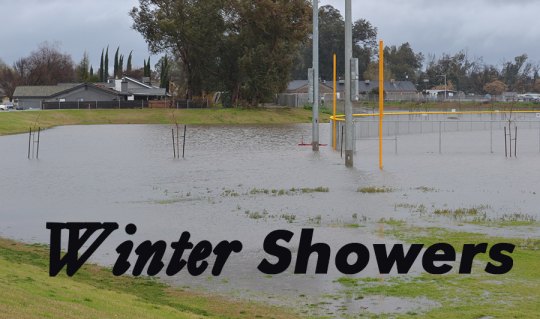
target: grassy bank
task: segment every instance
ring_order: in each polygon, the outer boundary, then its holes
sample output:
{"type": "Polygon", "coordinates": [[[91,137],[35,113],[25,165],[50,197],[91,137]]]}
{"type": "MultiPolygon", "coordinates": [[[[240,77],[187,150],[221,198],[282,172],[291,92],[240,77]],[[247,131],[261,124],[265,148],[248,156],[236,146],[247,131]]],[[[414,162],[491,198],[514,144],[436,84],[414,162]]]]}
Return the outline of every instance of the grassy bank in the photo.
{"type": "Polygon", "coordinates": [[[0,112],[0,135],[13,134],[27,132],[29,127],[38,126],[45,128],[63,125],[115,124],[170,124],[176,121],[181,124],[278,124],[307,123],[311,121],[311,111],[300,108],[270,108],[268,109],[182,109],[178,110],[160,109],[137,109],[115,110],[57,110],[13,112],[0,112]]]}
{"type": "Polygon", "coordinates": [[[27,245],[0,238],[0,317],[5,318],[297,318],[284,310],[247,302],[233,301],[211,296],[171,288],[154,280],[142,278],[134,278],[125,276],[114,277],[109,270],[93,265],[86,265],[72,279],[63,274],[56,277],[48,277],[48,248],[36,245],[27,245]]]}

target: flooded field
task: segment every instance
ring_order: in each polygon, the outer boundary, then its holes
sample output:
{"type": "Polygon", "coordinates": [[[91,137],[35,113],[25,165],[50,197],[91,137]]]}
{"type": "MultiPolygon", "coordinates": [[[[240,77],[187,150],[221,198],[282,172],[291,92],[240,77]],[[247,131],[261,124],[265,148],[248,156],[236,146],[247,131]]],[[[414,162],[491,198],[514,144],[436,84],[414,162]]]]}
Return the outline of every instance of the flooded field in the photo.
{"type": "MultiPolygon", "coordinates": [[[[490,132],[485,130],[445,132],[442,151],[439,155],[439,135],[437,131],[399,136],[396,152],[394,141],[385,141],[385,170],[379,171],[377,141],[359,138],[356,143],[355,168],[346,169],[339,153],[326,146],[315,154],[307,147],[298,146],[303,137],[306,142],[311,137],[311,124],[275,126],[188,126],[185,159],[173,159],[170,126],[146,125],[58,127],[41,133],[40,160],[27,160],[28,135],[1,136],[0,197],[0,236],[30,242],[49,243],[49,234],[45,227],[45,222],[106,221],[137,224],[138,230],[132,238],[136,243],[146,239],[176,241],[183,231],[190,231],[192,243],[207,239],[214,244],[222,240],[240,240],[244,245],[242,253],[231,256],[220,277],[212,277],[209,272],[195,278],[184,272],[172,277],[162,276],[163,280],[173,285],[293,307],[306,314],[335,316],[360,313],[386,313],[421,312],[438,304],[426,298],[400,298],[376,296],[359,297],[343,293],[342,275],[331,262],[328,275],[314,275],[315,257],[311,257],[308,275],[293,275],[293,265],[283,274],[271,276],[262,274],[256,267],[267,256],[263,250],[263,240],[272,230],[287,229],[296,234],[288,245],[294,253],[302,228],[315,228],[314,242],[329,243],[333,255],[344,243],[357,242],[365,244],[397,242],[390,236],[385,235],[383,221],[440,227],[510,237],[540,237],[540,229],[536,222],[540,217],[540,161],[538,125],[520,130],[517,158],[505,158],[502,128],[495,129],[496,138],[490,143],[490,132]],[[503,226],[505,221],[530,222],[528,227],[503,226]]],[[[128,238],[123,231],[117,231],[100,247],[90,261],[111,266],[116,259],[115,247],[128,238]]],[[[354,278],[380,277],[375,264],[371,264],[354,278]]],[[[329,143],[330,125],[321,125],[321,143],[329,143]]]]}

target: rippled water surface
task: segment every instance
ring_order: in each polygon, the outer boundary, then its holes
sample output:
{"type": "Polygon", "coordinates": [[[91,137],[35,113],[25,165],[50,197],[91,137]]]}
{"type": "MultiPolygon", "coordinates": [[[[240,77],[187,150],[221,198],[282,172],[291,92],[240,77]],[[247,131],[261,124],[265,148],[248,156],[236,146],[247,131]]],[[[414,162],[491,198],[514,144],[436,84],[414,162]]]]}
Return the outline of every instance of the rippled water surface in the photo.
{"type": "MultiPolygon", "coordinates": [[[[171,126],[150,125],[56,127],[41,134],[40,160],[27,160],[28,135],[5,136],[0,138],[1,165],[0,170],[0,236],[31,242],[48,243],[49,234],[45,227],[47,221],[107,221],[136,224],[139,230],[131,239],[137,243],[145,239],[175,241],[183,231],[190,231],[193,242],[208,240],[214,244],[222,240],[240,240],[244,245],[242,253],[230,257],[221,276],[213,278],[208,271],[199,277],[186,276],[185,271],[173,277],[162,276],[168,283],[306,309],[317,314],[325,314],[351,311],[397,312],[434,306],[427,300],[395,300],[381,297],[356,300],[340,295],[341,287],[335,280],[342,276],[331,262],[328,275],[314,275],[314,255],[307,275],[293,275],[293,265],[283,274],[268,277],[257,270],[257,265],[266,255],[262,249],[265,236],[275,229],[288,229],[296,234],[288,245],[295,252],[301,228],[315,228],[314,241],[329,243],[334,254],[345,243],[358,242],[366,244],[394,242],[377,232],[379,219],[393,218],[416,224],[427,224],[425,216],[412,212],[409,207],[423,205],[428,212],[438,208],[485,207],[485,213],[492,218],[513,213],[540,218],[540,158],[537,128],[520,130],[518,158],[504,158],[504,138],[495,138],[491,152],[486,131],[444,133],[442,155],[438,151],[439,134],[435,133],[399,136],[396,154],[395,141],[385,141],[385,169],[378,170],[377,142],[373,140],[357,140],[354,169],[345,168],[339,154],[324,146],[315,155],[309,147],[297,146],[301,140],[310,141],[311,125],[257,126],[188,126],[185,159],[172,159],[171,126]],[[362,194],[356,189],[371,186],[392,188],[392,192],[377,194],[362,194]],[[309,192],[300,189],[328,188],[329,192],[309,192]]],[[[467,225],[459,226],[439,219],[428,221],[438,226],[479,231],[507,236],[538,236],[538,228],[528,228],[526,234],[514,229],[467,225]]],[[[116,258],[115,247],[128,237],[121,228],[108,239],[90,260],[107,265],[113,264],[116,258]]],[[[376,264],[371,263],[359,276],[377,276],[376,264]]],[[[321,143],[329,143],[329,125],[321,125],[321,143]]]]}

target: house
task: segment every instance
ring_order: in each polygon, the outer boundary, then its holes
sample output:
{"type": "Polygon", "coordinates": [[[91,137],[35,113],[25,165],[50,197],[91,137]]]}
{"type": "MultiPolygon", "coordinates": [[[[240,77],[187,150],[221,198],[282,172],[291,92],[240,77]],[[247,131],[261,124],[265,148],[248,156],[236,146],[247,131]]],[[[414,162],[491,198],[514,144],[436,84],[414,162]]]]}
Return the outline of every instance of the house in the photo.
{"type": "Polygon", "coordinates": [[[447,99],[451,99],[457,96],[458,96],[458,92],[453,90],[443,90],[433,89],[424,90],[428,99],[436,100],[447,99]]]}
{"type": "Polygon", "coordinates": [[[162,99],[168,96],[165,89],[152,86],[149,82],[145,83],[128,77],[123,77],[122,79],[110,80],[106,83],[62,83],[57,85],[43,86],[21,86],[17,87],[14,93],[13,99],[21,107],[25,109],[33,108],[38,109],[67,109],[90,108],[119,108],[126,107],[130,108],[147,106],[147,101],[162,99]]]}
{"type": "Polygon", "coordinates": [[[107,88],[108,88],[126,95],[128,100],[156,100],[163,99],[169,96],[167,93],[165,88],[160,88],[152,85],[149,78],[143,78],[142,81],[139,81],[130,77],[125,76],[120,79],[112,79],[105,83],[97,84],[107,88]]]}
{"type": "MultiPolygon", "coordinates": [[[[410,81],[399,81],[391,80],[389,81],[384,81],[385,99],[392,101],[411,100],[415,100],[419,98],[419,95],[415,85],[410,81]]],[[[370,98],[370,95],[374,95],[378,94],[379,85],[379,81],[362,80],[358,80],[358,91],[360,100],[365,100],[370,98]]],[[[336,91],[340,93],[344,92],[345,88],[345,82],[342,80],[337,83],[336,91]]],[[[332,87],[331,83],[329,87],[332,87]]]]}
{"type": "Polygon", "coordinates": [[[14,101],[18,103],[18,106],[24,109],[34,108],[35,109],[49,109],[56,108],[60,109],[73,108],[96,108],[99,102],[111,102],[125,100],[125,95],[110,89],[104,88],[91,83],[83,83],[79,84],[70,83],[66,84],[60,84],[53,86],[18,86],[15,91],[13,97],[14,101]]]}
{"type": "Polygon", "coordinates": [[[9,102],[10,102],[10,101],[9,97],[5,94],[4,90],[0,88],[0,104],[5,104],[9,102]]]}
{"type": "MultiPolygon", "coordinates": [[[[290,82],[289,81],[286,93],[292,94],[297,93],[309,93],[309,84],[308,80],[294,80],[290,82]]],[[[320,95],[327,94],[332,94],[333,92],[333,88],[325,82],[323,81],[324,82],[319,82],[319,91],[320,95]]]]}

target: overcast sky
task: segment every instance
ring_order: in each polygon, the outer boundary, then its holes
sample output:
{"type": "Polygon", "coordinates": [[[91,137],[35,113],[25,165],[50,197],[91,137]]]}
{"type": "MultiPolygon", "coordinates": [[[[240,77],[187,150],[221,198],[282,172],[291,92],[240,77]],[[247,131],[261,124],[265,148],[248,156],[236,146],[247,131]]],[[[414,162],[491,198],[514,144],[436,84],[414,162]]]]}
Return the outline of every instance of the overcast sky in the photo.
{"type": "MultiPolygon", "coordinates": [[[[378,36],[385,41],[385,45],[398,45],[408,41],[415,51],[439,56],[443,53],[453,54],[464,49],[471,58],[483,57],[485,62],[498,65],[526,52],[532,62],[540,62],[540,0],[382,0],[352,0],[353,19],[365,18],[378,28],[378,36]]],[[[42,42],[59,43],[62,51],[71,54],[75,62],[79,62],[85,50],[89,53],[94,69],[98,69],[101,49],[110,44],[110,62],[116,49],[118,45],[126,58],[130,50],[134,51],[133,66],[142,66],[143,60],[149,55],[145,41],[137,32],[131,29],[132,21],[127,12],[138,4],[137,0],[0,0],[0,59],[9,64],[21,57],[26,56],[42,42]]],[[[319,6],[331,4],[344,13],[344,0],[319,0],[319,6]]],[[[152,64],[157,63],[157,57],[153,57],[152,64]]]]}

